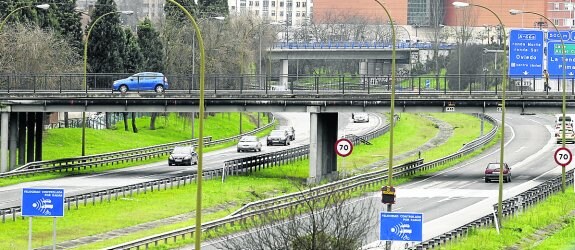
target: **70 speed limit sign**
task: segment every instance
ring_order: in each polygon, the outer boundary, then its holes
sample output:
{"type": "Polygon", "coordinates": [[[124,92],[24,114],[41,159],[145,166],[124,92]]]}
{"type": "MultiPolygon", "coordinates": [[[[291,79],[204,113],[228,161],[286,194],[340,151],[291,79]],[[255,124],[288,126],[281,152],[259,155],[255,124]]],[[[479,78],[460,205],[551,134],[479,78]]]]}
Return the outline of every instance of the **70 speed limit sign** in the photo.
{"type": "Polygon", "coordinates": [[[555,162],[563,167],[566,167],[572,160],[572,155],[571,151],[567,148],[563,147],[556,149],[554,156],[555,162]]]}
{"type": "Polygon", "coordinates": [[[342,139],[337,140],[335,144],[335,150],[338,155],[342,157],[344,157],[348,156],[352,153],[353,149],[353,145],[351,141],[350,140],[345,138],[340,138],[342,139]]]}

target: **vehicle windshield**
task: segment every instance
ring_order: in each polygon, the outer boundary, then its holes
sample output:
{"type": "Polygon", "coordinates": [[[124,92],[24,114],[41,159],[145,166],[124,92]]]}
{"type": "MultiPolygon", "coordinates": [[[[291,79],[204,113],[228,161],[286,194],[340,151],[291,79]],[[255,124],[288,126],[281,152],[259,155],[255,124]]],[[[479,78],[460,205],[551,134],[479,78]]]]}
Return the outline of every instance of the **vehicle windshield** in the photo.
{"type": "Polygon", "coordinates": [[[487,168],[490,169],[499,169],[500,165],[499,163],[491,163],[489,164],[488,164],[487,168]]]}
{"type": "Polygon", "coordinates": [[[285,134],[285,132],[283,131],[272,131],[270,135],[273,136],[284,136],[285,134]]]}
{"type": "Polygon", "coordinates": [[[184,147],[178,147],[174,148],[174,149],[172,153],[178,154],[182,154],[189,153],[191,151],[190,148],[184,147]]]}
{"type": "Polygon", "coordinates": [[[242,137],[240,140],[240,142],[256,142],[257,140],[258,139],[254,136],[245,136],[247,137],[242,137]]]}

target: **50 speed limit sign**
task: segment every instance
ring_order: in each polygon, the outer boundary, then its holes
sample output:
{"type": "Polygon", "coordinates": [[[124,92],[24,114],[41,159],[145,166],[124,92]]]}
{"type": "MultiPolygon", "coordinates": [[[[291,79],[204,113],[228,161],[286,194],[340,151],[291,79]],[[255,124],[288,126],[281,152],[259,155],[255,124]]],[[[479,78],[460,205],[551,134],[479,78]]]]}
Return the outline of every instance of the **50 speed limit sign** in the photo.
{"type": "Polygon", "coordinates": [[[340,138],[342,139],[337,140],[335,144],[335,150],[338,155],[342,157],[344,157],[348,156],[352,153],[353,149],[353,145],[351,141],[350,140],[345,138],[340,138]]]}
{"type": "Polygon", "coordinates": [[[556,149],[554,156],[555,161],[557,164],[562,166],[565,167],[572,161],[572,155],[571,151],[567,148],[563,147],[556,149]]]}

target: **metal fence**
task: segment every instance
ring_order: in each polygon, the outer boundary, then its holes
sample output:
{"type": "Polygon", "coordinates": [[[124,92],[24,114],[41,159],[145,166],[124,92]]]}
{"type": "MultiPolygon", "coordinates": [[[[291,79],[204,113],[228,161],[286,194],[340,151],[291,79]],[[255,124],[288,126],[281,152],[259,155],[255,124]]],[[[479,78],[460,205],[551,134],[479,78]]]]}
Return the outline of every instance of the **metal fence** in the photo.
{"type": "MultiPolygon", "coordinates": [[[[241,223],[251,219],[255,219],[262,214],[279,211],[280,212],[286,209],[300,204],[302,196],[319,198],[334,192],[351,192],[359,190],[372,190],[377,188],[387,180],[387,169],[355,176],[302,191],[251,203],[246,205],[230,215],[224,218],[204,223],[201,228],[204,230],[214,230],[223,227],[232,226],[236,223],[241,223]]],[[[393,172],[394,178],[404,176],[411,175],[417,172],[450,162],[470,153],[486,144],[494,138],[498,127],[496,121],[488,116],[484,117],[495,125],[490,132],[468,144],[474,145],[466,147],[451,155],[436,160],[429,163],[423,164],[423,159],[421,159],[401,165],[393,167],[393,172]]],[[[188,236],[193,237],[195,230],[195,226],[192,226],[160,234],[121,244],[106,249],[134,249],[147,248],[151,245],[155,246],[161,243],[167,243],[170,239],[175,242],[179,239],[183,240],[188,236]]]]}
{"type": "MultiPolygon", "coordinates": [[[[378,93],[391,91],[391,75],[264,75],[247,74],[243,75],[206,75],[205,80],[206,95],[212,93],[216,94],[220,91],[233,91],[254,93],[254,91],[279,93],[283,92],[294,93],[302,92],[331,93],[344,93],[348,92],[361,93],[378,93]],[[283,83],[279,80],[285,77],[288,81],[283,83]]],[[[24,92],[29,93],[65,93],[69,92],[90,94],[91,93],[113,92],[112,87],[113,80],[126,77],[126,74],[89,74],[87,86],[83,87],[83,74],[0,74],[0,93],[24,92]]],[[[396,91],[400,92],[434,93],[441,92],[445,93],[466,92],[490,92],[497,93],[502,91],[501,87],[502,75],[493,74],[475,75],[465,75],[415,76],[398,72],[396,79],[396,91]]],[[[169,82],[169,87],[166,93],[190,93],[199,91],[199,75],[165,75],[169,82]]],[[[520,92],[543,92],[543,81],[541,76],[529,77],[518,75],[510,75],[506,90],[520,92]]],[[[554,75],[550,77],[550,82],[553,92],[562,91],[562,76],[554,75]]],[[[575,95],[575,77],[569,75],[566,79],[566,91],[575,95]]]]}
{"type": "MultiPolygon", "coordinates": [[[[0,173],[0,178],[26,175],[47,172],[51,172],[55,171],[64,172],[103,166],[150,159],[156,157],[165,156],[170,153],[175,146],[190,145],[197,145],[198,138],[194,139],[134,149],[87,156],[63,159],[45,161],[31,162],[9,172],[5,173],[0,173]]],[[[272,120],[267,124],[254,130],[232,137],[214,140],[210,137],[204,137],[204,146],[208,147],[237,140],[242,136],[254,134],[266,129],[275,124],[275,117],[269,113],[267,117],[272,116],[272,120]]]]}

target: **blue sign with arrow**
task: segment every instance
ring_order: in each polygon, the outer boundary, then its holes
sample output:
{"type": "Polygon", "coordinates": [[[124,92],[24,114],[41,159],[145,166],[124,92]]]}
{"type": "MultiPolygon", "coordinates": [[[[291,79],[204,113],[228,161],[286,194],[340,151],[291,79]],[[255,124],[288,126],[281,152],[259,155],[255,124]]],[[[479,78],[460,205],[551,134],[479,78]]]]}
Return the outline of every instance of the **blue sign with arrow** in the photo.
{"type": "Polygon", "coordinates": [[[64,189],[46,189],[24,188],[22,195],[22,216],[50,217],[64,217],[64,189]]]}
{"type": "Polygon", "coordinates": [[[543,31],[539,30],[511,30],[510,35],[509,58],[509,74],[511,77],[536,76],[541,77],[543,68],[543,50],[544,40],[543,31]]]}
{"type": "MultiPolygon", "coordinates": [[[[548,52],[547,61],[548,73],[551,75],[562,76],[564,68],[563,63],[563,53],[560,42],[549,42],[547,48],[548,52]]],[[[575,59],[575,43],[571,42],[565,42],[565,67],[567,76],[575,76],[575,65],[574,67],[575,59]]]]}
{"type": "Polygon", "coordinates": [[[419,213],[409,213],[387,212],[380,212],[380,240],[393,241],[416,241],[420,242],[423,238],[422,232],[423,222],[423,214],[419,213]]]}

